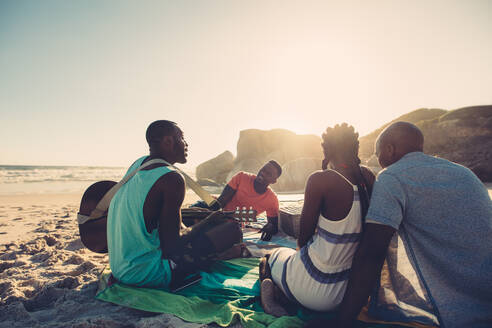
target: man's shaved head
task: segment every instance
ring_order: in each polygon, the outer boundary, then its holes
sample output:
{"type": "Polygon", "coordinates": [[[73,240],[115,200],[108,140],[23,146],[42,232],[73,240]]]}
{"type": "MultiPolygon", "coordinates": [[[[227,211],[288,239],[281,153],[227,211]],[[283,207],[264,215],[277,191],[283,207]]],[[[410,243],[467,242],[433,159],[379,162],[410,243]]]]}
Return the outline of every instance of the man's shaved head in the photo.
{"type": "Polygon", "coordinates": [[[403,156],[411,152],[422,152],[423,150],[424,136],[418,127],[411,123],[407,122],[395,122],[384,129],[378,137],[376,143],[376,154],[382,167],[388,166],[399,160],[403,156]]]}

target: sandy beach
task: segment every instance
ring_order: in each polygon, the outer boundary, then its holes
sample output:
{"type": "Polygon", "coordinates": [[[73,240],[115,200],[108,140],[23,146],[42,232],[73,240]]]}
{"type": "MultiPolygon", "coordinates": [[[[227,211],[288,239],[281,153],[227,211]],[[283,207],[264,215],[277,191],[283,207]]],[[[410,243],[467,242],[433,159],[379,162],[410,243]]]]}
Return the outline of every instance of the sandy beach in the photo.
{"type": "MultiPolygon", "coordinates": [[[[66,193],[62,194],[38,194],[4,195],[0,196],[0,327],[217,327],[184,322],[173,315],[148,313],[123,307],[100,301],[94,298],[97,288],[98,275],[108,264],[108,255],[93,253],[83,247],[78,236],[78,228],[76,222],[76,215],[81,197],[81,193],[66,193]]],[[[189,204],[198,199],[192,193],[188,193],[184,203],[189,204]]],[[[492,199],[492,184],[486,184],[489,194],[492,199]]]]}
{"type": "MultiPolygon", "coordinates": [[[[167,327],[219,327],[215,325],[204,325],[185,322],[172,315],[148,313],[123,307],[100,301],[95,299],[98,275],[108,264],[107,254],[97,254],[85,249],[79,239],[76,219],[81,193],[69,193],[67,194],[30,194],[6,196],[0,196],[0,327],[167,327]]],[[[185,201],[190,204],[197,196],[189,195],[185,201]]]]}

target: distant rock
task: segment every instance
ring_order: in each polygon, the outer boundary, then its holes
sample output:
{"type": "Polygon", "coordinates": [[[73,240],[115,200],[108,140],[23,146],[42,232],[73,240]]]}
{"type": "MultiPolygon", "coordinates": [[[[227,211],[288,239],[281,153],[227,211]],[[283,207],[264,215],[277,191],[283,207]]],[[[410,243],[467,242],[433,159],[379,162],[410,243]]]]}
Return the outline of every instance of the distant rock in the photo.
{"type": "Polygon", "coordinates": [[[370,167],[380,167],[379,162],[377,156],[373,154],[366,162],[365,164],[370,167]]]}
{"type": "Polygon", "coordinates": [[[272,187],[278,191],[284,191],[299,190],[304,188],[305,178],[320,166],[321,160],[323,155],[321,147],[321,137],[314,135],[298,135],[290,131],[282,129],[265,130],[250,129],[241,131],[237,147],[237,157],[234,163],[234,167],[227,178],[229,179],[235,174],[240,171],[244,171],[256,174],[263,165],[270,160],[275,160],[283,167],[283,173],[278,182],[272,187]],[[313,165],[314,161],[319,164],[317,166],[313,165]],[[303,167],[301,163],[308,165],[303,167]],[[297,162],[300,158],[302,161],[297,162]]]}
{"type": "Polygon", "coordinates": [[[366,136],[360,138],[360,156],[362,160],[369,160],[374,151],[374,142],[381,131],[389,124],[396,121],[406,121],[416,124],[422,131],[424,135],[424,153],[435,155],[463,165],[469,168],[484,182],[492,182],[492,106],[488,106],[478,106],[461,108],[456,110],[448,111],[440,109],[420,109],[404,115],[383,126],[366,136]]]}
{"type": "Polygon", "coordinates": [[[253,174],[257,174],[259,170],[264,164],[264,162],[254,158],[244,158],[244,159],[238,162],[237,159],[234,166],[227,176],[227,181],[231,181],[229,180],[237,173],[241,171],[248,172],[253,174]]]}
{"type": "MultiPolygon", "coordinates": [[[[423,131],[425,140],[424,151],[429,154],[436,155],[469,167],[483,182],[492,182],[492,106],[475,106],[449,111],[441,109],[419,109],[401,116],[360,139],[359,155],[362,161],[376,171],[380,170],[379,165],[374,153],[374,144],[377,137],[384,128],[395,121],[407,121],[415,124],[423,131]]],[[[323,155],[321,147],[321,137],[314,135],[298,135],[290,131],[282,129],[267,130],[249,129],[240,132],[236,160],[231,152],[225,152],[213,159],[198,166],[196,173],[197,179],[210,179],[220,184],[227,183],[233,175],[240,171],[244,171],[256,174],[263,164],[272,159],[278,161],[284,172],[276,184],[272,186],[276,191],[286,191],[303,190],[308,176],[320,168],[323,155]]]]}
{"type": "Polygon", "coordinates": [[[283,174],[278,180],[276,184],[272,185],[272,188],[276,191],[299,191],[303,192],[305,188],[306,181],[310,174],[316,171],[321,169],[321,159],[317,158],[299,158],[286,163],[282,166],[283,174]]]}
{"type": "Polygon", "coordinates": [[[320,146],[321,140],[320,136],[312,135],[298,135],[290,131],[283,129],[264,130],[248,129],[240,132],[239,140],[237,146],[237,156],[235,165],[246,159],[254,158],[263,163],[273,159],[277,161],[282,165],[290,161],[303,157],[322,158],[323,154],[320,146]]]}
{"type": "Polygon", "coordinates": [[[241,131],[237,145],[237,157],[234,159],[233,155],[229,152],[223,153],[215,158],[201,164],[197,167],[196,172],[197,179],[210,179],[220,184],[227,183],[238,171],[243,171],[256,174],[263,165],[270,160],[275,160],[282,166],[289,163],[286,167],[288,173],[284,173],[280,181],[273,187],[280,191],[287,191],[293,188],[303,189],[305,181],[302,177],[306,176],[306,170],[316,170],[320,165],[323,154],[320,146],[321,138],[315,135],[298,135],[290,131],[282,129],[265,130],[251,129],[241,131]],[[300,162],[290,163],[302,158],[307,167],[301,167],[300,162]],[[292,177],[287,178],[287,175],[292,177]]]}
{"type": "MultiPolygon", "coordinates": [[[[417,124],[418,122],[435,119],[449,112],[442,109],[432,109],[422,108],[403,115],[385,124],[379,128],[367,135],[359,138],[359,156],[363,162],[369,160],[374,153],[374,148],[376,139],[382,130],[391,124],[397,121],[403,121],[412,123],[417,124]]],[[[377,157],[376,162],[377,164],[377,157]]]]}
{"type": "Polygon", "coordinates": [[[228,175],[234,166],[234,156],[230,151],[226,151],[216,157],[201,164],[196,168],[196,176],[198,180],[212,180],[219,184],[224,184],[228,182],[226,180],[228,175]]]}

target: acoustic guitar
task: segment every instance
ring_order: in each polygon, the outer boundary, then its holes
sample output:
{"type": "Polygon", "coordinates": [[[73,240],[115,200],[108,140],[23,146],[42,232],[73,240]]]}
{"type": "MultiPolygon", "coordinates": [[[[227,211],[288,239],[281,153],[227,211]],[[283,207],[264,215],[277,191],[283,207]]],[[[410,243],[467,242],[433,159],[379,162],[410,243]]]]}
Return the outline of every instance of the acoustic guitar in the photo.
{"type": "MultiPolygon", "coordinates": [[[[102,217],[87,221],[82,224],[79,223],[79,231],[81,240],[84,245],[85,246],[92,251],[98,253],[107,253],[107,211],[102,217]]],[[[89,216],[106,193],[117,183],[113,181],[100,181],[93,184],[87,188],[82,197],[79,210],[79,214],[89,216]]]]}
{"type": "MultiPolygon", "coordinates": [[[[94,219],[88,220],[83,223],[78,225],[81,240],[84,246],[90,250],[97,253],[107,253],[107,211],[99,217],[94,219]]],[[[93,184],[87,188],[82,197],[78,214],[85,216],[89,216],[103,197],[117,182],[111,181],[100,181],[93,184]]],[[[237,208],[236,211],[228,211],[222,212],[228,217],[242,223],[257,222],[257,212],[251,208],[247,209],[243,207],[242,209],[237,208]]],[[[209,210],[203,209],[200,210],[191,208],[181,210],[183,220],[202,220],[213,212],[209,210]]]]}

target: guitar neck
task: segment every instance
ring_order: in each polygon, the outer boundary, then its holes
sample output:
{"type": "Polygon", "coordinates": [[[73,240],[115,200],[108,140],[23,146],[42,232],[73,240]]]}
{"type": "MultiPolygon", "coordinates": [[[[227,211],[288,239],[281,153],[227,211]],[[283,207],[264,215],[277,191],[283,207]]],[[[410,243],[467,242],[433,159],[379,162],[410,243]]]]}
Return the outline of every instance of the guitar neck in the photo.
{"type": "MultiPolygon", "coordinates": [[[[253,222],[257,222],[257,211],[253,210],[237,210],[235,211],[223,211],[224,215],[229,218],[233,219],[238,222],[244,223],[253,222]]],[[[184,219],[193,219],[200,220],[204,219],[209,216],[213,212],[209,211],[201,210],[185,209],[181,210],[183,220],[184,219]]]]}

